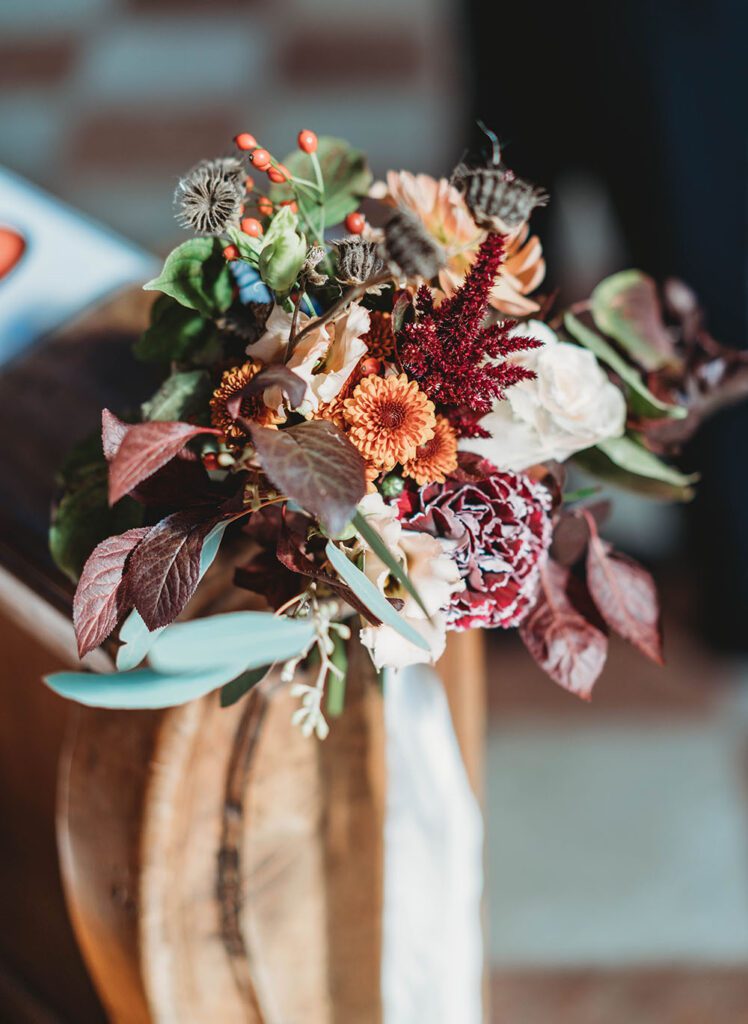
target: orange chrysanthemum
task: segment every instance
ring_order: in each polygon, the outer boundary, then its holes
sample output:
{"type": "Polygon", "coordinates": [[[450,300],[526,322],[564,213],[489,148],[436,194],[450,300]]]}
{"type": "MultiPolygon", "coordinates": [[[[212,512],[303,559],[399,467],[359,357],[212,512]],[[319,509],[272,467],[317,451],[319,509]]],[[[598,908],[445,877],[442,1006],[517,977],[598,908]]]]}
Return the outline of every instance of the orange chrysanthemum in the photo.
{"type": "MultiPolygon", "coordinates": [[[[263,364],[257,361],[251,360],[242,365],[225,371],[222,376],[220,386],[214,391],[210,404],[212,425],[220,430],[228,441],[235,441],[247,437],[246,433],[229,413],[227,407],[228,400],[237,393],[259,372],[263,364]]],[[[243,398],[240,409],[240,415],[264,425],[275,425],[280,421],[274,411],[266,406],[261,395],[257,395],[243,398]]]]}
{"type": "Polygon", "coordinates": [[[336,426],[345,431],[347,426],[344,413],[345,393],[348,389],[344,387],[343,392],[335,397],[329,402],[320,404],[314,415],[314,419],[322,419],[330,421],[336,426]]]}
{"type": "Polygon", "coordinates": [[[370,311],[370,327],[368,332],[364,335],[362,340],[366,343],[369,356],[385,361],[391,359],[395,349],[395,338],[391,321],[391,314],[383,311],[370,311]]]}
{"type": "Polygon", "coordinates": [[[434,405],[415,383],[404,374],[384,378],[373,375],[365,377],[345,401],[344,412],[349,438],[368,462],[378,468],[387,470],[412,458],[417,448],[434,436],[435,420],[434,405]]]}
{"type": "Polygon", "coordinates": [[[418,448],[413,457],[403,465],[403,474],[414,479],[419,486],[431,483],[443,483],[447,475],[457,469],[457,435],[445,416],[436,416],[436,423],[433,437],[418,448]]]}

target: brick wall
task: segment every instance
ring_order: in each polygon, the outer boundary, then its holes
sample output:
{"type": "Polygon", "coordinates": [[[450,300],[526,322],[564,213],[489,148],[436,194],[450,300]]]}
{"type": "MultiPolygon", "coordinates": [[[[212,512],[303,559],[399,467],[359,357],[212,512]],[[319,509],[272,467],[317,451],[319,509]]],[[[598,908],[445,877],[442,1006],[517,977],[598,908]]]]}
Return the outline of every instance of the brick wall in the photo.
{"type": "Polygon", "coordinates": [[[0,5],[0,161],[138,241],[163,249],[180,237],[171,216],[170,195],[178,175],[198,158],[224,152],[236,130],[250,130],[280,156],[292,148],[299,127],[342,135],[369,151],[376,173],[396,165],[444,172],[460,153],[463,111],[459,11],[457,0],[377,0],[376,4],[348,0],[32,0],[4,0],[0,5]]]}

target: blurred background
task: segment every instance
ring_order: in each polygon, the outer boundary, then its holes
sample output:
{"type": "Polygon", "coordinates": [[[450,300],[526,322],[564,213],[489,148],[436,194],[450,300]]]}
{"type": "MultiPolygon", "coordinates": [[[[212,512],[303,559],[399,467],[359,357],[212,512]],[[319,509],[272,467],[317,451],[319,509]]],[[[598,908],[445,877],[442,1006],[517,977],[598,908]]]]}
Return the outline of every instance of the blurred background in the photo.
{"type": "MultiPolygon", "coordinates": [[[[475,138],[478,116],[498,132],[508,165],[549,189],[553,202],[533,219],[547,251],[548,283],[569,300],[585,297],[599,278],[627,266],[686,279],[703,298],[717,339],[742,348],[746,337],[746,4],[740,0],[671,0],[505,4],[440,0],[209,0],[4,0],[0,5],[0,163],[150,252],[163,254],[180,239],[170,201],[179,174],[200,158],[229,151],[233,134],[248,129],[275,153],[289,151],[301,126],[344,137],[369,152],[375,175],[395,167],[445,175],[475,138]]],[[[591,706],[582,705],[538,673],[515,637],[490,637],[489,739],[486,784],[489,951],[495,1020],[512,1024],[686,1024],[748,1021],[748,472],[748,408],[720,415],[682,457],[685,468],[703,473],[699,498],[689,509],[672,509],[620,495],[608,534],[655,569],[662,586],[668,666],[657,671],[616,640],[591,706]]]]}

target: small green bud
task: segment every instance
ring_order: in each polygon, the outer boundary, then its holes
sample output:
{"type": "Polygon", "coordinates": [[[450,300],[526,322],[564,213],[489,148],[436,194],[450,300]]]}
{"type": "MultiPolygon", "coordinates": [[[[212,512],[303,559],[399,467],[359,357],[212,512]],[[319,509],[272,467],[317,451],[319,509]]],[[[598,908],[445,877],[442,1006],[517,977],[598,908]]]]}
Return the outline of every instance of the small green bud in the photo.
{"type": "Polygon", "coordinates": [[[402,477],[396,474],[389,474],[383,481],[381,485],[381,491],[384,497],[390,499],[399,497],[402,493],[405,485],[402,477]]]}

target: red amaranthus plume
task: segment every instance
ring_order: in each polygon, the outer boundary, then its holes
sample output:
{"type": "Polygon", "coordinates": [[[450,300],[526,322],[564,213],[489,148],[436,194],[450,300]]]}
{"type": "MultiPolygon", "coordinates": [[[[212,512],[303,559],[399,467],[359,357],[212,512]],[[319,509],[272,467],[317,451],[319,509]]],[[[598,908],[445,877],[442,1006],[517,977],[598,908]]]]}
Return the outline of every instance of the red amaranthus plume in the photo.
{"type": "Polygon", "coordinates": [[[488,298],[504,255],[503,237],[491,232],[482,244],[472,267],[461,287],[435,310],[431,290],[423,285],[417,295],[417,318],[403,328],[398,337],[400,358],[403,367],[450,420],[460,436],[488,436],[478,421],[490,411],[495,401],[503,399],[507,388],[521,380],[534,379],[535,373],[521,366],[503,361],[510,354],[538,347],[541,343],[532,338],[509,335],[516,322],[507,320],[485,327],[484,323],[489,304],[488,298]]]}

